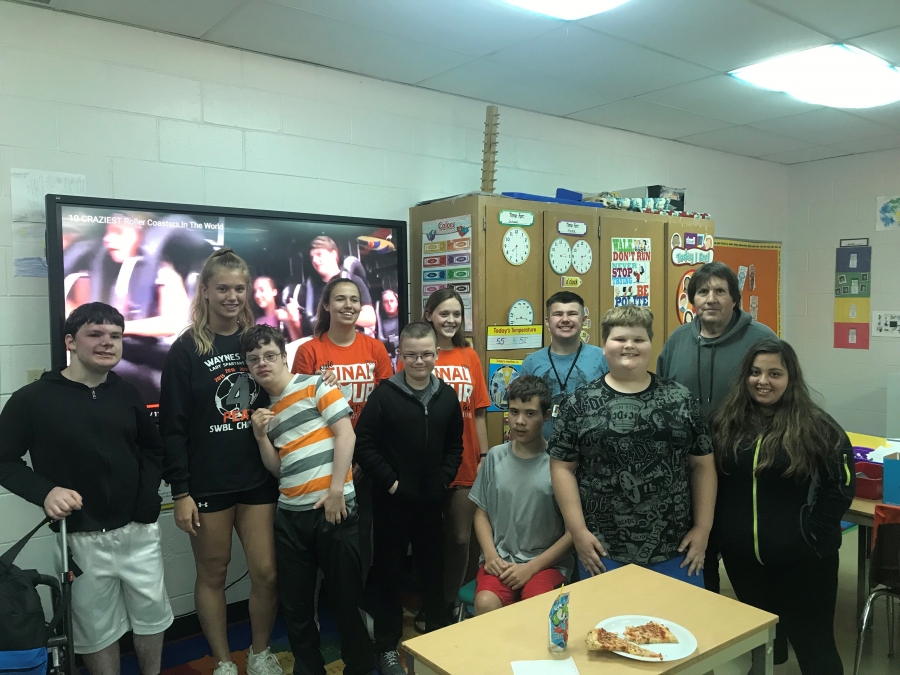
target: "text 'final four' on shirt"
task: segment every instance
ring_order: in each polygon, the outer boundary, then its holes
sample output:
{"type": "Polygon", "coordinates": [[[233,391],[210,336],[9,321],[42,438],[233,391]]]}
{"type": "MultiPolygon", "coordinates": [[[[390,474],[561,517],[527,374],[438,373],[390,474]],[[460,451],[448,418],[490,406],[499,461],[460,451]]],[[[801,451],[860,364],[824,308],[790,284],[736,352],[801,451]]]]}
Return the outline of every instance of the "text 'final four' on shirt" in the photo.
{"type": "Polygon", "coordinates": [[[343,346],[336,344],[326,331],[320,338],[314,338],[302,344],[296,353],[291,371],[297,374],[319,374],[325,370],[333,370],[342,393],[349,404],[352,411],[351,421],[355,427],[360,414],[372,392],[379,382],[393,376],[393,368],[388,354],[383,344],[379,340],[357,332],[351,345],[343,346]]]}
{"type": "MultiPolygon", "coordinates": [[[[480,360],[475,350],[470,347],[456,347],[452,349],[439,351],[433,374],[455,390],[459,401],[463,417],[464,428],[463,435],[463,458],[458,474],[451,486],[471,486],[474,482],[481,454],[475,426],[475,412],[479,409],[487,409],[491,404],[480,360]]],[[[402,368],[402,359],[398,364],[398,373],[402,368]]]]}

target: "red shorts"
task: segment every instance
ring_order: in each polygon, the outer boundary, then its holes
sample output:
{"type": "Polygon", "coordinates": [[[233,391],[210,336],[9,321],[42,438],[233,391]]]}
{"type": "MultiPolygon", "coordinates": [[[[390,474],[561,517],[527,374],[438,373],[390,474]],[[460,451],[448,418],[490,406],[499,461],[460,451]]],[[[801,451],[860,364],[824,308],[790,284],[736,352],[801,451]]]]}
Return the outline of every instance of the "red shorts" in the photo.
{"type": "Polygon", "coordinates": [[[496,576],[486,573],[482,564],[477,572],[476,581],[476,594],[484,591],[488,591],[496,595],[501,601],[504,607],[520,600],[525,600],[560,587],[565,581],[565,577],[556,568],[550,568],[543,570],[535,575],[518,590],[513,590],[507,586],[496,576]]]}

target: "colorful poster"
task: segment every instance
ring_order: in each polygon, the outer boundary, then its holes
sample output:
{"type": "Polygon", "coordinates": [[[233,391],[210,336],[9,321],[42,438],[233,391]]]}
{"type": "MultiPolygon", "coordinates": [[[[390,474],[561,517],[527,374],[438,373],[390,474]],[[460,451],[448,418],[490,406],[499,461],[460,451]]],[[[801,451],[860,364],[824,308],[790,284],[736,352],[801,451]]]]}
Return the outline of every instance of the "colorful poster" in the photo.
{"type": "Polygon", "coordinates": [[[449,287],[457,291],[462,298],[465,311],[465,330],[470,333],[473,329],[471,286],[472,272],[471,215],[465,215],[423,222],[422,261],[422,298],[423,308],[430,294],[449,287]]]}
{"type": "Polygon", "coordinates": [[[900,230],[900,196],[891,197],[877,196],[876,209],[876,231],[889,230],[900,230]]]}
{"type": "Polygon", "coordinates": [[[614,288],[614,306],[636,305],[636,306],[650,307],[650,293],[651,281],[650,277],[651,243],[650,238],[612,238],[611,284],[614,288]]]}
{"type": "Polygon", "coordinates": [[[868,246],[849,246],[836,249],[834,324],[834,348],[868,350],[870,333],[871,257],[872,249],[868,246]]]}
{"type": "Polygon", "coordinates": [[[508,410],[507,390],[512,381],[517,378],[523,361],[512,359],[492,359],[489,362],[488,386],[491,404],[487,412],[504,412],[508,410]]]}
{"type": "Polygon", "coordinates": [[[705,264],[714,261],[714,239],[712,235],[700,233],[674,232],[670,238],[671,260],[674,265],[681,266],[705,264]]]}

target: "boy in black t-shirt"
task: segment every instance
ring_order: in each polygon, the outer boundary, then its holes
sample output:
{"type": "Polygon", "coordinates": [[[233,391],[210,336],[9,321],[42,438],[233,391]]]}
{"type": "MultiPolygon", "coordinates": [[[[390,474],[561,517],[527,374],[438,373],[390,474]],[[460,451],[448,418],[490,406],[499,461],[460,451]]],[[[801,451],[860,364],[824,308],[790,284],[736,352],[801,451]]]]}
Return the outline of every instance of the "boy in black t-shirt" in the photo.
{"type": "Polygon", "coordinates": [[[569,532],[576,546],[582,578],[632,562],[701,587],[704,555],[713,517],[717,483],[710,436],[698,404],[685,387],[649,373],[653,316],[649,309],[627,306],[609,310],[601,320],[603,347],[610,372],[567,398],[562,405],[548,447],[554,491],[569,532]]]}

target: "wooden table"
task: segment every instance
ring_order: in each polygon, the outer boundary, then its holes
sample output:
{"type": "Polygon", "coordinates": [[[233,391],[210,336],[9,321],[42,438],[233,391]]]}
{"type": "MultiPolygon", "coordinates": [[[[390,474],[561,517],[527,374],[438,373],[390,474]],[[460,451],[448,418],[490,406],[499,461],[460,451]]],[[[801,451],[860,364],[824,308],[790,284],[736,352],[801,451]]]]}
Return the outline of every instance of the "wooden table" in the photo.
{"type": "MultiPolygon", "coordinates": [[[[581,675],[596,673],[610,675],[679,673],[683,675],[702,675],[748,651],[753,655],[753,675],[771,675],[773,668],[772,646],[777,616],[634,565],[628,566],[567,586],[570,593],[569,649],[561,658],[573,657],[581,675]],[[584,638],[589,630],[606,618],[628,614],[648,615],[670,620],[690,630],[698,641],[698,651],[679,661],[652,663],[633,660],[609,653],[588,653],[584,638]]],[[[407,641],[403,645],[417,675],[510,675],[512,661],[554,659],[548,650],[548,617],[550,608],[558,593],[554,591],[407,641]]]]}

